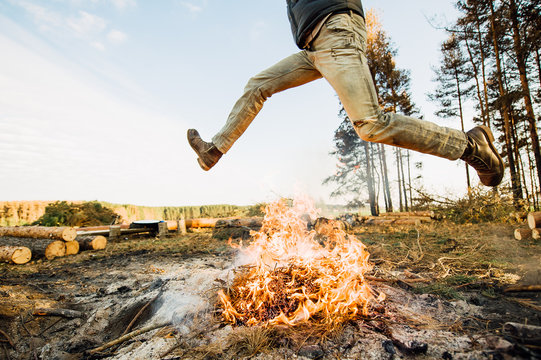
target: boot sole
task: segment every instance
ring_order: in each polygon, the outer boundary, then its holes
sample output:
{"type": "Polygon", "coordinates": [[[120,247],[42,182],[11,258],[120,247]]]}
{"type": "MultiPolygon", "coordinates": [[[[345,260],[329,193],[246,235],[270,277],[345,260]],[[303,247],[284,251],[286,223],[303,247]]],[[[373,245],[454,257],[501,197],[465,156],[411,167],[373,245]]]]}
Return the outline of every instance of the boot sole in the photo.
{"type": "Polygon", "coordinates": [[[489,146],[491,149],[496,155],[499,160],[500,176],[497,180],[498,181],[494,181],[491,183],[487,185],[489,186],[496,186],[500,184],[503,178],[504,172],[504,165],[503,160],[493,144],[495,140],[493,135],[491,131],[487,126],[481,125],[482,126],[478,126],[478,127],[484,134],[489,140],[489,146]]]}
{"type": "MultiPolygon", "coordinates": [[[[197,130],[193,129],[188,129],[187,134],[187,138],[188,142],[191,147],[196,153],[197,154],[198,153],[197,148],[197,147],[193,145],[191,139],[196,136],[198,137],[200,136],[197,130]]],[[[209,171],[211,167],[207,166],[198,156],[197,161],[201,168],[205,171],[209,171]]]]}

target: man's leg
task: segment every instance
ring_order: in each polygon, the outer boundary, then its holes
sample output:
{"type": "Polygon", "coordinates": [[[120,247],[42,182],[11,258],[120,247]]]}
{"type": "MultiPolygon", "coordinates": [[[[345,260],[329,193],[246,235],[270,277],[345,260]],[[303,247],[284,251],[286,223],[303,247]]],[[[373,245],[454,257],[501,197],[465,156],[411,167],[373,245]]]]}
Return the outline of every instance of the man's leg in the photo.
{"type": "Polygon", "coordinates": [[[500,183],[503,173],[503,162],[492,144],[492,135],[489,130],[477,128],[472,132],[465,133],[455,129],[440,126],[430,122],[393,113],[382,113],[379,107],[376,93],[365,55],[366,35],[364,20],[359,15],[339,14],[330,18],[322,29],[314,44],[313,51],[308,53],[316,67],[336,91],[358,134],[363,140],[401,147],[453,160],[461,158],[476,169],[483,183],[492,187],[500,183]]]}
{"type": "Polygon", "coordinates": [[[305,51],[301,51],[286,58],[255,76],[248,81],[243,94],[237,101],[228,117],[227,121],[223,128],[213,137],[212,141],[222,153],[226,153],[234,143],[245,131],[262,108],[265,101],[274,94],[288,89],[302,85],[317,79],[321,78],[321,74],[314,68],[305,51]]]}
{"type": "Polygon", "coordinates": [[[340,14],[335,16],[343,19],[333,21],[332,26],[323,28],[315,44],[315,51],[310,53],[317,68],[336,91],[358,134],[363,140],[397,146],[454,160],[458,159],[464,152],[467,142],[466,135],[461,131],[436,125],[430,122],[392,113],[382,113],[379,108],[377,96],[364,51],[365,47],[365,37],[364,22],[359,15],[340,14]],[[319,42],[320,48],[316,48],[319,42]]]}
{"type": "Polygon", "coordinates": [[[302,51],[284,59],[271,67],[263,71],[249,80],[242,95],[235,104],[224,126],[212,139],[212,143],[203,142],[196,131],[191,128],[188,132],[188,141],[199,157],[198,162],[204,170],[209,170],[232,146],[235,142],[245,131],[262,108],[265,101],[274,94],[312,81],[321,78],[321,74],[317,71],[304,51],[302,51]]]}

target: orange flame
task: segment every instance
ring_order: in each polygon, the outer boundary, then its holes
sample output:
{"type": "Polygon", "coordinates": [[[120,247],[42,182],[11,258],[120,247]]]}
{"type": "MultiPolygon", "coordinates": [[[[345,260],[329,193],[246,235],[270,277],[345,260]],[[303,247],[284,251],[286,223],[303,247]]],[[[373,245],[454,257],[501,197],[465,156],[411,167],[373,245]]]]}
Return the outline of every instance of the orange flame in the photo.
{"type": "Polygon", "coordinates": [[[267,206],[262,227],[259,232],[252,232],[253,242],[239,251],[250,259],[250,265],[241,267],[233,285],[225,291],[220,289],[219,295],[223,320],[233,324],[258,325],[266,326],[283,324],[293,326],[309,320],[330,325],[337,324],[360,315],[367,315],[369,302],[373,299],[373,292],[365,281],[364,273],[372,268],[368,261],[369,255],[364,245],[353,236],[347,235],[343,229],[331,227],[319,233],[326,235],[327,241],[323,246],[318,241],[320,236],[316,231],[307,229],[309,218],[317,216],[317,212],[311,203],[304,201],[295,201],[292,207],[288,207],[285,201],[280,201],[267,206]]]}

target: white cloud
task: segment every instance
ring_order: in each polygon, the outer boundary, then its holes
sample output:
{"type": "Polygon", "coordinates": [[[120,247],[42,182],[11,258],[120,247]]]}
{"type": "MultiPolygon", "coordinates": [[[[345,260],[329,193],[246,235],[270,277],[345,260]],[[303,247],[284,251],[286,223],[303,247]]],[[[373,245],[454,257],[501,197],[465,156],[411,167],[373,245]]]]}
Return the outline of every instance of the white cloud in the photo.
{"type": "Polygon", "coordinates": [[[112,43],[118,44],[122,43],[126,40],[127,36],[125,33],[119,30],[114,29],[110,31],[107,36],[108,40],[112,43]]]}
{"type": "Polygon", "coordinates": [[[63,22],[62,16],[58,13],[43,7],[27,1],[12,2],[21,7],[28,13],[32,16],[35,23],[39,26],[40,30],[47,30],[53,27],[58,27],[62,26],[63,22]]]}
{"type": "Polygon", "coordinates": [[[129,7],[135,7],[136,5],[136,1],[134,0],[111,0],[111,3],[119,10],[123,10],[129,7]]]}
{"type": "Polygon", "coordinates": [[[104,44],[98,41],[95,41],[90,43],[91,46],[100,51],[105,51],[105,47],[104,44]]]}
{"type": "Polygon", "coordinates": [[[106,27],[106,21],[102,18],[84,11],[79,11],[79,15],[76,17],[71,17],[67,19],[67,23],[68,27],[75,31],[78,35],[83,36],[88,36],[94,34],[101,33],[106,27]]]}
{"type": "Polygon", "coordinates": [[[194,14],[199,13],[203,10],[203,7],[199,6],[189,2],[183,1],[181,3],[184,7],[188,9],[190,13],[194,14]]]}

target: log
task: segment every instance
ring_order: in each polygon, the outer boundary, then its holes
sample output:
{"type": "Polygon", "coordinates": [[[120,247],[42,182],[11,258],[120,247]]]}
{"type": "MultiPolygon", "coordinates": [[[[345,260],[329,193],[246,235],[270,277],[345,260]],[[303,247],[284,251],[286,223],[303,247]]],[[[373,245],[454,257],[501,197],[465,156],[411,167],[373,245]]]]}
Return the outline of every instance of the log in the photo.
{"type": "Polygon", "coordinates": [[[0,261],[5,262],[9,262],[15,264],[24,264],[30,261],[32,254],[30,248],[21,246],[14,246],[6,245],[4,246],[0,246],[0,261]]]}
{"type": "Polygon", "coordinates": [[[66,246],[65,245],[65,241],[58,240],[40,239],[18,238],[13,237],[11,238],[6,238],[0,239],[0,245],[22,246],[30,249],[32,254],[32,258],[40,258],[44,257],[49,260],[53,259],[53,258],[65,255],[66,246]]]}
{"type": "Polygon", "coordinates": [[[185,220],[186,226],[188,228],[204,228],[225,227],[257,227],[262,225],[263,218],[200,218],[196,219],[189,219],[185,220]]]}
{"type": "Polygon", "coordinates": [[[432,219],[436,217],[436,215],[434,211],[411,211],[413,212],[408,212],[384,213],[379,216],[386,217],[427,217],[432,219]]]}
{"type": "Polygon", "coordinates": [[[533,239],[537,240],[541,239],[541,228],[536,228],[531,230],[531,235],[533,239]]]}
{"type": "Polygon", "coordinates": [[[402,218],[404,219],[400,219],[394,220],[392,224],[395,225],[413,225],[417,226],[421,225],[421,220],[417,218],[402,218]]]}
{"type": "Polygon", "coordinates": [[[537,326],[520,324],[521,323],[515,323],[509,322],[504,324],[503,333],[525,344],[529,344],[536,345],[541,344],[541,327],[537,326]]]}
{"type": "Polygon", "coordinates": [[[80,248],[81,252],[83,250],[102,250],[106,248],[107,242],[107,238],[103,236],[99,235],[97,236],[78,236],[76,240],[78,241],[80,248]]]}
{"type": "Polygon", "coordinates": [[[65,242],[66,248],[65,256],[78,254],[80,247],[78,241],[67,241],[69,242],[65,242]]]}
{"type": "MultiPolygon", "coordinates": [[[[94,231],[103,230],[109,231],[110,227],[110,225],[104,225],[102,226],[82,227],[76,229],[77,233],[82,233],[90,231],[94,231]]],[[[122,224],[116,226],[120,226],[121,229],[127,229],[129,228],[129,224],[122,224]]]]}
{"type": "Polygon", "coordinates": [[[14,227],[0,227],[0,236],[7,236],[23,238],[46,239],[51,239],[69,241],[73,241],[77,234],[75,229],[71,227],[54,227],[32,226],[18,226],[14,227]]]}
{"type": "Polygon", "coordinates": [[[541,228],[541,212],[532,212],[528,214],[527,219],[528,225],[532,230],[537,228],[541,228]]]}
{"type": "Polygon", "coordinates": [[[79,311],[67,309],[53,308],[38,308],[33,311],[33,315],[36,316],[54,316],[68,318],[80,318],[85,317],[83,313],[79,311]]]}
{"type": "Polygon", "coordinates": [[[513,285],[515,286],[510,286],[503,290],[507,293],[510,292],[537,292],[541,291],[541,285],[513,285]]]}
{"type": "Polygon", "coordinates": [[[532,230],[528,228],[517,228],[516,230],[515,228],[514,236],[516,240],[527,240],[531,238],[532,238],[532,230]]]}
{"type": "MultiPolygon", "coordinates": [[[[50,242],[44,247],[32,247],[32,253],[37,257],[43,257],[48,260],[52,260],[56,257],[60,257],[65,256],[66,250],[66,246],[64,241],[56,240],[51,242],[50,242]]],[[[40,244],[35,244],[38,245],[40,244]]]]}

